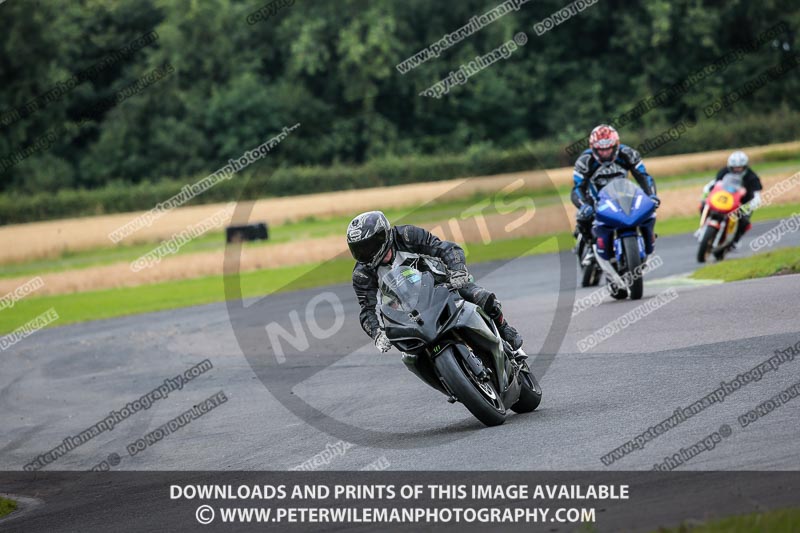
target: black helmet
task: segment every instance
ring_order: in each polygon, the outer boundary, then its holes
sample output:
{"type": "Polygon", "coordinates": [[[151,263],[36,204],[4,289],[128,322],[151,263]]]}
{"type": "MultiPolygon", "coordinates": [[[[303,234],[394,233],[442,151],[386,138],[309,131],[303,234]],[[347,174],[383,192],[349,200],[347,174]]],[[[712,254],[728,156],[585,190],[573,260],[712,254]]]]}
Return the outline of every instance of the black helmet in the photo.
{"type": "Polygon", "coordinates": [[[370,266],[374,268],[378,266],[392,244],[393,240],[393,233],[387,217],[380,211],[370,211],[359,215],[350,222],[347,232],[347,242],[352,255],[355,260],[370,266]]]}

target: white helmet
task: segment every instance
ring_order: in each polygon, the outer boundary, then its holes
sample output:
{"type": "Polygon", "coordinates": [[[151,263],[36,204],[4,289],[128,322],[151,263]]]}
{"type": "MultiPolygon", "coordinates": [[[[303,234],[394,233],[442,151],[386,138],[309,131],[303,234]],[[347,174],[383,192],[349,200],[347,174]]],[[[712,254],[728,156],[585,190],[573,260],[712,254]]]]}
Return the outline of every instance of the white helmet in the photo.
{"type": "Polygon", "coordinates": [[[735,151],[728,157],[727,163],[728,169],[731,169],[739,167],[743,168],[747,167],[749,161],[748,157],[744,152],[740,151],[735,151]]]}

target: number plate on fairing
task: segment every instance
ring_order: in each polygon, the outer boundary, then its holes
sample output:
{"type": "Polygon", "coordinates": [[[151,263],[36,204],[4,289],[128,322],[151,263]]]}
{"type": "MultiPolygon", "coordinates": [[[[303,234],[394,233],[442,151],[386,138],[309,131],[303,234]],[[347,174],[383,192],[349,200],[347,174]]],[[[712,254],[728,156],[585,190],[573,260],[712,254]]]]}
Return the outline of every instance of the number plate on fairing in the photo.
{"type": "Polygon", "coordinates": [[[715,209],[719,211],[726,211],[730,210],[733,203],[733,197],[730,193],[723,191],[719,191],[714,193],[709,200],[711,206],[715,209]]]}

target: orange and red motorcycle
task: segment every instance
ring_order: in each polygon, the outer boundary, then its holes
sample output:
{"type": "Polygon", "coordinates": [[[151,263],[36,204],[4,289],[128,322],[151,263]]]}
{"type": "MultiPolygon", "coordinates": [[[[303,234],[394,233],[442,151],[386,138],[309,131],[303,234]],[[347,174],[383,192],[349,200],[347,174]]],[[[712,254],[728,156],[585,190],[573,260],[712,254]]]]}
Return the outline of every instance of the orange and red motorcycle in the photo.
{"type": "Polygon", "coordinates": [[[747,190],[743,187],[741,174],[728,173],[719,181],[715,183],[705,199],[702,211],[699,230],[696,234],[699,240],[699,245],[697,253],[697,261],[704,264],[712,254],[717,260],[722,260],[733,244],[740,221],[742,199],[747,190]]]}

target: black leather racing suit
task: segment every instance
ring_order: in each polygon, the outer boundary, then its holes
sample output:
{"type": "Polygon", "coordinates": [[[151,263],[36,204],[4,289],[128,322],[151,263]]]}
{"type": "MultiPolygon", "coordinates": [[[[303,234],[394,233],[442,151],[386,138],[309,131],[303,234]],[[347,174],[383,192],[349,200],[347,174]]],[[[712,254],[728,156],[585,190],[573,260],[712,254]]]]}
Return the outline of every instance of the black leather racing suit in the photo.
{"type": "MultiPolygon", "coordinates": [[[[448,270],[466,270],[464,250],[455,243],[441,240],[423,228],[411,225],[400,225],[392,228],[394,243],[393,248],[394,252],[407,252],[421,256],[427,256],[441,260],[448,270]]],[[[353,287],[361,307],[360,320],[363,329],[373,340],[380,332],[380,324],[376,310],[378,287],[378,270],[362,263],[356,263],[352,277],[353,287]]],[[[462,298],[481,307],[494,320],[501,315],[501,308],[493,293],[473,283],[470,283],[458,291],[462,298]]]]}

